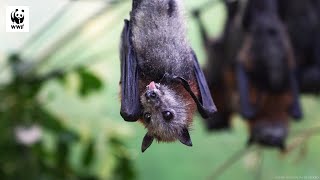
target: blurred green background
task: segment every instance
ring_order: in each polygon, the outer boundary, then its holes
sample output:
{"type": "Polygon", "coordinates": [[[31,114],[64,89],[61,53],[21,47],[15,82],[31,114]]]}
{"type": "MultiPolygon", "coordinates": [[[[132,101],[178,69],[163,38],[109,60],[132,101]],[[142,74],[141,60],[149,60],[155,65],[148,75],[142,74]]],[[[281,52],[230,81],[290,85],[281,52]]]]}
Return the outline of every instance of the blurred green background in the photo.
{"type": "MultiPolygon", "coordinates": [[[[195,118],[191,134],[193,147],[189,148],[179,143],[163,144],[153,144],[143,155],[140,150],[142,139],[146,131],[141,124],[125,122],[119,115],[119,79],[120,75],[119,48],[119,39],[124,19],[128,17],[131,6],[131,1],[123,1],[111,4],[98,0],[74,2],[51,0],[46,3],[34,0],[29,2],[16,0],[2,2],[0,12],[2,17],[6,5],[30,5],[30,33],[5,33],[4,22],[1,22],[0,40],[0,84],[2,88],[12,81],[8,60],[10,54],[19,52],[22,60],[31,64],[38,64],[33,71],[38,75],[42,75],[57,69],[71,71],[63,76],[63,84],[60,79],[55,79],[45,82],[35,97],[40,106],[54,115],[66,128],[75,132],[79,135],[80,140],[70,146],[70,155],[67,160],[72,168],[79,172],[89,172],[96,175],[101,179],[134,179],[149,180],[206,179],[234,153],[244,148],[247,140],[247,126],[236,114],[233,121],[233,130],[221,133],[207,133],[200,117],[195,118]],[[83,90],[81,91],[84,81],[77,67],[82,67],[87,72],[103,84],[87,96],[83,96],[83,90]],[[94,142],[91,149],[92,159],[90,166],[83,166],[82,161],[92,142],[94,142]],[[69,8],[56,23],[45,24],[62,8],[69,8]],[[106,5],[106,8],[85,24],[83,22],[106,5]],[[119,139],[121,146],[114,149],[113,139],[119,139]],[[127,173],[127,169],[132,170],[135,175],[126,177],[120,175],[127,173]],[[122,166],[116,165],[124,156],[126,160],[122,166]],[[41,36],[37,37],[37,31],[42,31],[41,36]]],[[[312,137],[288,154],[282,154],[276,150],[254,150],[241,157],[238,161],[221,175],[218,179],[255,179],[260,173],[263,179],[275,179],[279,176],[316,176],[320,177],[320,134],[312,137]]],[[[305,117],[302,122],[292,123],[291,128],[292,132],[320,126],[320,101],[318,97],[310,96],[303,96],[302,100],[305,117]]],[[[196,52],[201,64],[205,64],[205,55],[200,39],[199,30],[190,14],[190,10],[205,4],[207,0],[185,0],[189,39],[196,52]]],[[[221,3],[217,3],[205,12],[202,17],[213,37],[217,37],[222,31],[225,15],[225,9],[221,3]]],[[[43,136],[44,143],[50,149],[53,134],[43,136]]],[[[295,142],[296,138],[289,138],[288,144],[295,142]]],[[[4,98],[0,103],[6,103],[4,98]]]]}

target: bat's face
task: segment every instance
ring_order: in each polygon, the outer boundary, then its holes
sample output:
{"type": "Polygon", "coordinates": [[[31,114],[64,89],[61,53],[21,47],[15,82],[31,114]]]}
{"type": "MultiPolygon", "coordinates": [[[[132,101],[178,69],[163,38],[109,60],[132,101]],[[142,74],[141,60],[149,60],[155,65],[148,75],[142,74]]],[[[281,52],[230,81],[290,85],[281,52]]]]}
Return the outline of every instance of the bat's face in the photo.
{"type": "Polygon", "coordinates": [[[256,143],[265,146],[280,148],[282,150],[286,149],[285,148],[285,142],[288,132],[288,128],[286,123],[282,122],[275,122],[259,121],[254,124],[251,128],[251,136],[249,140],[249,144],[254,143],[256,143]]]}
{"type": "Polygon", "coordinates": [[[158,84],[152,82],[146,87],[146,91],[142,94],[141,98],[141,102],[143,107],[143,116],[142,121],[145,125],[148,130],[148,135],[152,136],[159,141],[165,141],[167,142],[174,141],[181,138],[182,131],[187,129],[189,125],[188,118],[188,109],[187,105],[181,96],[177,95],[177,93],[166,86],[158,84]]]}

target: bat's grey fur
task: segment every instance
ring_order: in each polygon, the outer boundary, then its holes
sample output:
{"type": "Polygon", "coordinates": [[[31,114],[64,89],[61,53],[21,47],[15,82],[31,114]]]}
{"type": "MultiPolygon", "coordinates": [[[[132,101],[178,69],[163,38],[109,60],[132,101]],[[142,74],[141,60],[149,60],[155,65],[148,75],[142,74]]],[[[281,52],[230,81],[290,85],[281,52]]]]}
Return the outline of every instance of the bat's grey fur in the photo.
{"type": "Polygon", "coordinates": [[[183,17],[183,8],[181,2],[183,0],[142,0],[131,13],[132,33],[132,41],[134,49],[138,57],[138,62],[142,72],[146,73],[148,72],[147,76],[162,78],[164,73],[172,74],[175,73],[180,73],[175,75],[181,76],[187,78],[192,74],[192,58],[191,49],[186,38],[186,30],[183,17]]]}
{"type": "MultiPolygon", "coordinates": [[[[160,83],[165,73],[166,74],[179,76],[189,80],[194,78],[193,63],[193,57],[191,48],[186,37],[186,30],[184,20],[182,0],[140,0],[135,2],[131,13],[132,41],[133,47],[137,57],[141,77],[144,81],[149,83],[153,81],[160,83]]],[[[159,98],[156,103],[148,101],[145,96],[145,90],[141,96],[141,103],[143,107],[143,111],[151,114],[151,121],[144,124],[148,130],[148,135],[160,141],[164,141],[168,142],[178,140],[182,141],[181,137],[186,129],[188,129],[191,122],[188,118],[190,118],[189,104],[183,98],[180,92],[175,92],[175,89],[169,85],[160,84],[155,91],[159,98]],[[173,119],[169,121],[165,121],[162,114],[165,110],[173,113],[173,119]]]]}

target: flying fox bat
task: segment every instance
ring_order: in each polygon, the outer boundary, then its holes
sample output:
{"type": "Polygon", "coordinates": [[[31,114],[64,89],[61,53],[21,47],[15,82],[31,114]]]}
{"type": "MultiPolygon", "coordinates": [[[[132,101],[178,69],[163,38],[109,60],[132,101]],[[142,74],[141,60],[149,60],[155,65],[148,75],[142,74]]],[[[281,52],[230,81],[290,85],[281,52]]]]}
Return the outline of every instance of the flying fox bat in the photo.
{"type": "Polygon", "coordinates": [[[210,90],[212,94],[215,94],[214,101],[219,110],[213,118],[215,120],[206,119],[205,124],[209,131],[226,130],[231,128],[232,115],[235,110],[234,106],[235,96],[235,75],[234,71],[235,57],[241,45],[241,39],[242,35],[238,21],[240,20],[240,7],[241,5],[239,1],[229,1],[225,0],[224,3],[227,13],[226,21],[222,35],[217,38],[211,38],[208,33],[201,19],[201,13],[204,9],[196,9],[193,11],[193,15],[198,24],[204,48],[206,49],[207,61],[204,69],[204,73],[210,90]]]}
{"type": "Polygon", "coordinates": [[[278,16],[277,0],[249,0],[247,8],[245,13],[243,25],[247,34],[244,43],[242,50],[240,52],[236,70],[237,72],[238,86],[240,97],[241,113],[245,118],[249,120],[250,133],[249,144],[256,143],[268,146],[277,147],[284,149],[285,140],[287,136],[289,119],[292,117],[299,120],[302,116],[298,93],[297,80],[295,73],[295,67],[293,54],[289,39],[284,27],[278,16]]]}
{"type": "Polygon", "coordinates": [[[297,66],[297,70],[298,80],[299,87],[302,93],[319,94],[320,90],[320,0],[307,0],[303,1],[295,0],[279,0],[280,9],[279,9],[281,16],[287,27],[293,47],[297,66]]]}
{"type": "Polygon", "coordinates": [[[238,57],[237,72],[238,85],[242,110],[241,111],[242,115],[247,119],[251,119],[256,113],[254,106],[249,101],[249,84],[250,84],[262,92],[268,92],[272,94],[281,94],[287,92],[291,92],[294,100],[293,103],[288,110],[293,117],[299,119],[302,115],[299,100],[297,82],[295,74],[295,67],[293,53],[288,36],[277,14],[277,4],[275,0],[265,0],[261,1],[255,0],[250,0],[246,10],[247,12],[244,19],[244,29],[246,29],[246,38],[238,57]]]}
{"type": "Polygon", "coordinates": [[[132,10],[130,14],[130,20],[125,20],[125,24],[122,32],[120,53],[121,65],[121,108],[120,113],[124,120],[132,122],[139,120],[148,130],[143,140],[141,149],[143,153],[152,143],[154,139],[161,142],[172,142],[178,140],[182,143],[188,146],[192,146],[192,142],[189,134],[189,129],[193,119],[193,115],[197,108],[202,118],[209,118],[217,111],[213,101],[204,76],[194,52],[187,41],[181,0],[133,0],[132,10]]]}

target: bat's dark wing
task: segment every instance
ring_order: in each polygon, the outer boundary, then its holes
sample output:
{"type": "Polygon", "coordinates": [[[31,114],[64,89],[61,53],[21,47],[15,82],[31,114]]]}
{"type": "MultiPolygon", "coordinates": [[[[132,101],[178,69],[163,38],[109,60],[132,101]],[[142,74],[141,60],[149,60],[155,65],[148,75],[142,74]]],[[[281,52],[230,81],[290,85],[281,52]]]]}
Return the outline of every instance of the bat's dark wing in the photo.
{"type": "Polygon", "coordinates": [[[137,60],[132,46],[131,39],[131,33],[130,22],[126,19],[122,34],[122,38],[120,54],[121,64],[121,109],[120,113],[124,120],[133,122],[138,120],[141,114],[141,107],[139,94],[138,73],[138,69],[137,60]]]}
{"type": "Polygon", "coordinates": [[[293,98],[293,103],[289,110],[289,112],[294,119],[298,120],[302,118],[303,114],[301,108],[299,94],[299,90],[297,82],[297,77],[296,79],[295,73],[291,73],[290,77],[290,81],[291,87],[293,98]]]}
{"type": "Polygon", "coordinates": [[[247,119],[251,119],[255,116],[256,112],[256,110],[251,104],[249,100],[249,84],[247,75],[243,66],[241,63],[237,63],[236,68],[236,72],[238,87],[240,98],[240,104],[241,110],[240,108],[240,113],[243,117],[247,119]]]}
{"type": "Polygon", "coordinates": [[[313,54],[313,58],[311,63],[310,61],[307,66],[299,69],[299,87],[302,93],[315,94],[319,94],[320,92],[320,35],[319,33],[317,38],[317,35],[314,40],[313,54]]]}
{"type": "Polygon", "coordinates": [[[213,113],[214,113],[218,110],[217,109],[213,101],[206,79],[202,70],[200,66],[197,58],[194,52],[195,51],[192,51],[194,63],[194,71],[197,81],[198,86],[199,88],[202,105],[203,106],[199,106],[198,104],[198,110],[201,115],[203,118],[207,118],[212,117],[213,113]]]}
{"type": "Polygon", "coordinates": [[[206,119],[212,117],[213,115],[217,110],[217,109],[212,99],[205,77],[196,57],[195,53],[192,51],[193,58],[194,62],[194,71],[200,93],[200,101],[198,98],[193,92],[188,81],[181,77],[176,77],[178,76],[172,77],[175,79],[180,81],[184,87],[189,93],[197,105],[197,108],[201,116],[206,119]]]}

